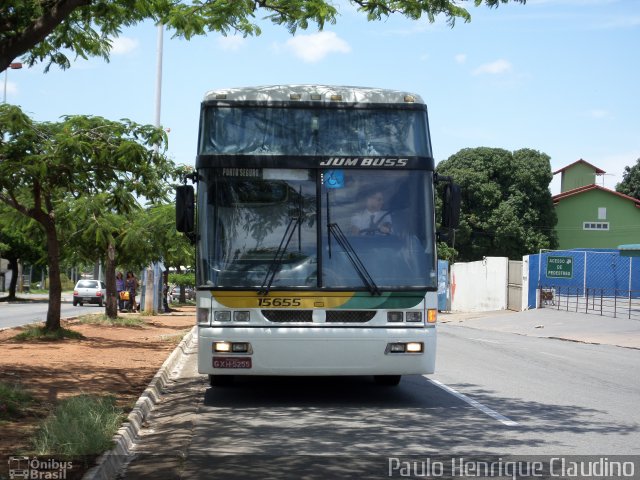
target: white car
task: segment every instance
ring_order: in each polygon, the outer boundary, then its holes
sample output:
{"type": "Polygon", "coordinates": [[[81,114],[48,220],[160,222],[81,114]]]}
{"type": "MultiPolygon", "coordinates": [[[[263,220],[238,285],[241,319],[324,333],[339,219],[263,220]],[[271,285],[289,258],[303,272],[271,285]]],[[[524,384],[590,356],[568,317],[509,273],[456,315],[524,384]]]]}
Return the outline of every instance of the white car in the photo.
{"type": "MultiPolygon", "coordinates": [[[[174,286],[170,292],[170,301],[174,303],[179,301],[180,291],[180,286],[174,286]]],[[[195,290],[191,287],[185,287],[185,296],[186,300],[195,300],[196,295],[195,294],[195,290]]]]}
{"type": "Polygon", "coordinates": [[[79,280],[75,286],[73,294],[73,306],[77,306],[78,304],[81,306],[85,303],[90,303],[97,304],[101,307],[103,306],[106,298],[106,285],[104,282],[97,280],[79,280]]]}

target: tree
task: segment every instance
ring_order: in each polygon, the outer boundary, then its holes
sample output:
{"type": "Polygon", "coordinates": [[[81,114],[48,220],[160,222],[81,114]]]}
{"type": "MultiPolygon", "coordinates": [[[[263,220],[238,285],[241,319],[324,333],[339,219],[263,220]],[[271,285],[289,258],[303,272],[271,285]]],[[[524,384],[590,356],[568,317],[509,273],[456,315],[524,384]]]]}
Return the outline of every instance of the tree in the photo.
{"type": "Polygon", "coordinates": [[[439,241],[437,245],[437,252],[438,260],[445,260],[450,263],[454,263],[457,255],[457,251],[447,243],[443,241],[439,241]]]}
{"type": "Polygon", "coordinates": [[[461,150],[436,166],[439,174],[452,176],[455,182],[462,186],[462,207],[460,228],[456,231],[454,246],[463,261],[478,260],[485,256],[507,256],[512,259],[517,259],[528,253],[536,252],[542,248],[556,248],[557,242],[554,227],[557,221],[548,186],[553,178],[548,155],[529,149],[523,149],[512,152],[502,149],[482,147],[461,150]]]}
{"type": "MultiPolygon", "coordinates": [[[[298,29],[307,29],[311,22],[321,30],[326,23],[335,23],[339,13],[332,1],[323,0],[204,0],[200,1],[176,0],[5,0],[0,7],[0,71],[5,70],[13,59],[24,55],[24,61],[30,66],[38,62],[47,62],[46,69],[55,64],[64,69],[71,66],[66,51],[83,58],[98,56],[108,60],[112,41],[124,26],[131,26],[148,19],[165,25],[178,36],[189,38],[213,31],[225,34],[236,32],[245,36],[260,34],[260,28],[255,22],[255,17],[262,16],[276,25],[283,25],[293,34],[298,29]]],[[[349,0],[370,20],[379,20],[394,14],[400,14],[412,19],[418,19],[425,15],[432,23],[437,15],[443,15],[452,27],[456,19],[471,20],[468,11],[457,4],[457,0],[349,0]]],[[[496,7],[501,3],[526,3],[526,0],[473,0],[476,6],[496,7]]]]}
{"type": "Polygon", "coordinates": [[[50,275],[49,304],[45,328],[50,331],[60,329],[61,282],[60,277],[60,251],[61,239],[79,229],[71,227],[70,205],[74,200],[100,198],[101,211],[121,212],[130,210],[133,196],[146,199],[152,202],[165,198],[167,185],[174,172],[174,165],[157,149],[166,142],[166,134],[159,128],[137,124],[128,120],[117,122],[90,116],[68,116],[58,123],[37,123],[24,114],[18,106],[0,105],[0,201],[37,222],[46,235],[47,261],[50,275]]]}
{"type": "MultiPolygon", "coordinates": [[[[122,246],[122,240],[132,228],[133,219],[142,209],[131,192],[124,191],[117,194],[120,198],[120,205],[112,208],[105,208],[110,202],[111,192],[101,192],[91,196],[85,196],[71,201],[69,208],[71,221],[67,225],[73,225],[74,235],[70,236],[69,241],[84,260],[93,261],[100,259],[104,261],[105,267],[105,281],[107,286],[106,315],[114,320],[118,314],[118,302],[116,284],[116,265],[129,265],[137,252],[132,252],[122,246]]],[[[135,236],[144,236],[144,230],[137,230],[135,236]]],[[[146,259],[141,258],[143,263],[146,259]]]]}
{"type": "Polygon", "coordinates": [[[616,191],[638,199],[640,199],[640,158],[636,160],[636,164],[630,167],[626,165],[623,174],[623,180],[616,185],[616,191]]]}

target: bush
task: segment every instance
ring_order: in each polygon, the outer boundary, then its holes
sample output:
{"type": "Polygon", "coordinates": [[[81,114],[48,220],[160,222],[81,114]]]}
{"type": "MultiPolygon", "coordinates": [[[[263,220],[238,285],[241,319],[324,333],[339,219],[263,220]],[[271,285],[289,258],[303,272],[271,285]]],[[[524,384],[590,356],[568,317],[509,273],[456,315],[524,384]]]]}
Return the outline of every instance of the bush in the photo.
{"type": "Polygon", "coordinates": [[[31,394],[27,392],[20,386],[16,384],[12,385],[2,382],[0,382],[0,419],[5,420],[23,416],[28,406],[32,404],[34,400],[31,394]]]}
{"type": "Polygon", "coordinates": [[[87,324],[108,326],[131,327],[139,327],[145,325],[145,321],[139,317],[129,317],[127,316],[123,317],[119,316],[114,319],[109,318],[107,315],[101,314],[94,314],[90,315],[84,315],[78,318],[78,322],[82,324],[87,324]]]}
{"type": "Polygon", "coordinates": [[[76,457],[99,454],[110,449],[112,445],[112,439],[119,428],[124,418],[122,410],[117,407],[114,397],[99,397],[84,395],[76,396],[61,401],[50,416],[41,424],[32,440],[37,455],[58,455],[68,457],[76,457]]]}
{"type": "Polygon", "coordinates": [[[43,325],[28,325],[23,327],[21,332],[12,339],[19,341],[52,341],[63,340],[67,338],[80,340],[85,338],[82,334],[68,329],[62,328],[52,331],[47,331],[43,325]]]}

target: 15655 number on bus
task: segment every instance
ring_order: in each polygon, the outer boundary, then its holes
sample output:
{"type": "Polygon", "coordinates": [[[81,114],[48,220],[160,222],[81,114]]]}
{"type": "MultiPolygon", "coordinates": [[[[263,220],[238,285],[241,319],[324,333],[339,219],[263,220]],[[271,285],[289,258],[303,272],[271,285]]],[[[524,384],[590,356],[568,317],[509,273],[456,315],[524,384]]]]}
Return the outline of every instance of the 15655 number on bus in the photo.
{"type": "Polygon", "coordinates": [[[303,304],[301,298],[291,297],[293,298],[285,297],[274,297],[272,298],[259,298],[258,303],[259,307],[280,307],[284,308],[289,307],[299,307],[303,304]]]}

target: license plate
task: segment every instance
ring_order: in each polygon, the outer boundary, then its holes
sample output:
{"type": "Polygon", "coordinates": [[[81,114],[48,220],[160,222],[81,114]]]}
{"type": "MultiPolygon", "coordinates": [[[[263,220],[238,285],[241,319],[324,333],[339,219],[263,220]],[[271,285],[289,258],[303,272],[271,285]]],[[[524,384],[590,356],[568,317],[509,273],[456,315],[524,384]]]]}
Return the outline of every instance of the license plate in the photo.
{"type": "Polygon", "coordinates": [[[90,297],[83,297],[83,301],[87,301],[88,302],[92,300],[92,298],[90,297]]]}
{"type": "Polygon", "coordinates": [[[252,367],[251,357],[213,357],[213,367],[216,368],[239,369],[247,369],[252,367]]]}

